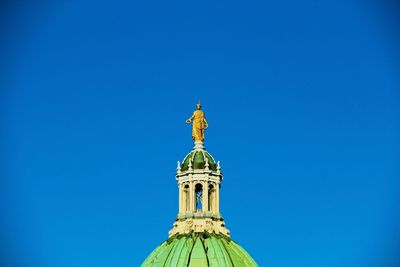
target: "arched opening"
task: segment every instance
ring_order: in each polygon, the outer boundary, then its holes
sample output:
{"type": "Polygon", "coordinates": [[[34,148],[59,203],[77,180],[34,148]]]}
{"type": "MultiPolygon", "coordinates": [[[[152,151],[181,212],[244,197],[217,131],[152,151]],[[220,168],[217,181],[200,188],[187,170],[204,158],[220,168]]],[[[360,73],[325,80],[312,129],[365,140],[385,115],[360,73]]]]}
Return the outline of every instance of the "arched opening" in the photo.
{"type": "Polygon", "coordinates": [[[190,198],[189,193],[190,193],[189,189],[189,185],[187,183],[184,187],[183,193],[184,199],[183,204],[184,202],[184,206],[183,210],[186,212],[188,212],[190,209],[190,198]]]}
{"type": "Polygon", "coordinates": [[[203,190],[203,186],[200,184],[196,184],[195,187],[195,205],[196,203],[195,210],[197,211],[201,211],[202,209],[202,204],[203,190]]]}
{"type": "Polygon", "coordinates": [[[209,185],[208,198],[208,206],[209,204],[208,210],[212,212],[214,212],[215,194],[215,188],[213,184],[211,184],[209,185]]]}

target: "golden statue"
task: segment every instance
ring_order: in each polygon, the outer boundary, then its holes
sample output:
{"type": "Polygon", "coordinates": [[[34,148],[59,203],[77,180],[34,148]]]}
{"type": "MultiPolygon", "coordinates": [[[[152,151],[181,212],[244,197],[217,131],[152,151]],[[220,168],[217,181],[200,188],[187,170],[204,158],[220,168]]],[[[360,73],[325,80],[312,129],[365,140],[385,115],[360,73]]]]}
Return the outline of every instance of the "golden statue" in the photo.
{"type": "Polygon", "coordinates": [[[192,137],[195,142],[198,141],[204,141],[204,130],[208,128],[208,123],[206,119],[205,118],[204,113],[201,109],[201,104],[199,103],[196,105],[197,109],[190,118],[186,120],[186,123],[189,123],[193,122],[192,127],[192,137]]]}

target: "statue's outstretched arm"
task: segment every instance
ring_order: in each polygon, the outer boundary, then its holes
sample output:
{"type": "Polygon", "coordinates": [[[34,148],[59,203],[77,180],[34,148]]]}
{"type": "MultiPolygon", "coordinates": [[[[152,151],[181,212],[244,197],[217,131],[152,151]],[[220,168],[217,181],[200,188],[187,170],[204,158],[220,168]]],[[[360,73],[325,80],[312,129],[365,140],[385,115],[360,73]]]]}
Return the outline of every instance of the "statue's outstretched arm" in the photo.
{"type": "Polygon", "coordinates": [[[194,113],[190,118],[186,120],[186,123],[191,123],[194,117],[194,113]]]}

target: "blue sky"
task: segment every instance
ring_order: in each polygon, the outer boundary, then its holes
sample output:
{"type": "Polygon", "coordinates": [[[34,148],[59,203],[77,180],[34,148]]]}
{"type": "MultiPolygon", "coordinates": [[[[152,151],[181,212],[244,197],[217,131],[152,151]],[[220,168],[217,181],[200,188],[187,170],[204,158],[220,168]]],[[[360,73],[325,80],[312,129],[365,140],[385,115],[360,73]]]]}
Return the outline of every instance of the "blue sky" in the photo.
{"type": "Polygon", "coordinates": [[[1,67],[1,202],[0,239],[4,248],[3,266],[58,267],[138,266],[152,250],[166,238],[177,212],[177,188],[174,174],[177,160],[182,160],[192,147],[191,130],[184,122],[191,114],[200,98],[210,126],[206,134],[206,148],[221,164],[225,176],[221,193],[221,209],[233,239],[243,246],[261,266],[288,267],[306,267],[397,266],[400,233],[399,202],[399,55],[397,34],[396,7],[372,1],[220,1],[181,2],[135,1],[75,1],[3,4],[2,18],[1,67]]]}

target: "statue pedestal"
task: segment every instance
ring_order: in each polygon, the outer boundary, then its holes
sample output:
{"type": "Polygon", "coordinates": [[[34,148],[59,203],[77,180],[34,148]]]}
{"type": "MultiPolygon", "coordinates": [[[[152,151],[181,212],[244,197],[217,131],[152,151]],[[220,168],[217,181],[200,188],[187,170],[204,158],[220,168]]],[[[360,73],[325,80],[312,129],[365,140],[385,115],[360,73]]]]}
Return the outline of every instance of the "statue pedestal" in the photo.
{"type": "Polygon", "coordinates": [[[203,150],[205,149],[204,143],[201,141],[196,141],[194,142],[195,144],[194,149],[203,150]]]}

